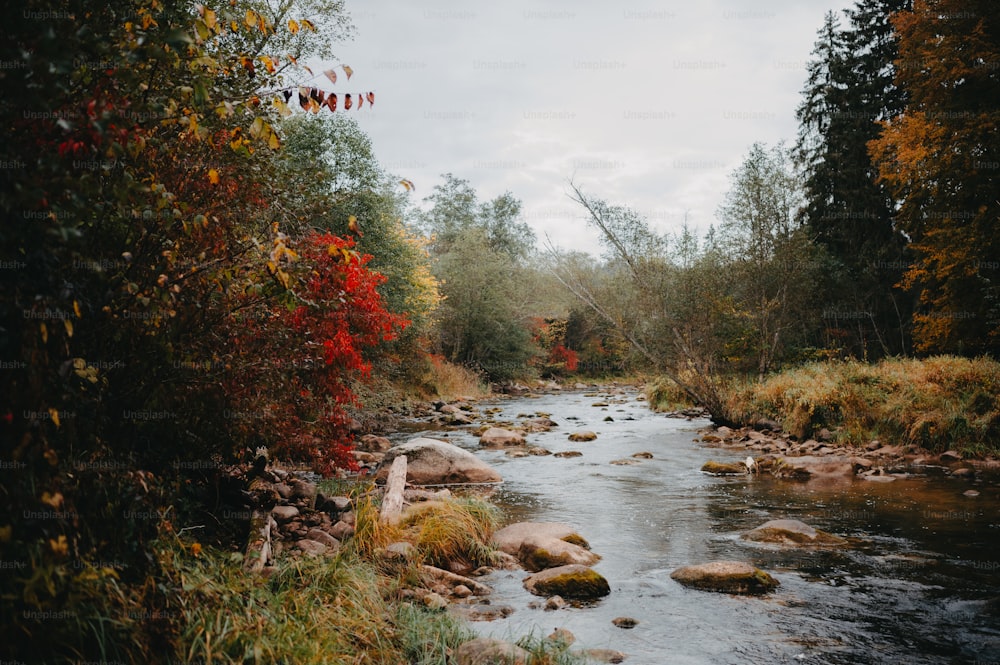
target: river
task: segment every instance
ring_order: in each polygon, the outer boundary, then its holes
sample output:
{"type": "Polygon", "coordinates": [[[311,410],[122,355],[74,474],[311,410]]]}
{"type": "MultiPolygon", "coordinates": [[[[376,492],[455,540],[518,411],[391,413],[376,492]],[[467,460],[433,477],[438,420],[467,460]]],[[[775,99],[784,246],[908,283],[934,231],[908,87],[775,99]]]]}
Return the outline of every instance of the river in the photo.
{"type": "Polygon", "coordinates": [[[615,649],[626,653],[629,665],[732,663],[943,663],[1000,664],[1000,482],[921,476],[884,484],[857,480],[824,485],[778,480],[765,476],[712,477],[698,471],[706,460],[744,460],[746,451],[719,448],[697,441],[697,431],[709,422],[668,417],[651,412],[633,389],[605,393],[563,392],[478,404],[479,409],[498,408],[495,420],[517,422],[533,414],[549,414],[560,426],[549,432],[528,434],[528,443],[556,452],[574,450],[584,453],[571,459],[551,456],[509,457],[503,451],[481,449],[473,434],[459,430],[446,433],[449,441],[473,451],[504,474],[504,482],[490,499],[503,509],[504,521],[555,521],[573,524],[603,559],[593,567],[610,581],[611,595],[595,603],[552,612],[528,607],[537,599],[522,588],[523,571],[496,571],[482,581],[494,587],[492,602],[511,605],[516,611],[504,620],[471,624],[480,634],[509,639],[566,628],[578,637],[574,647],[615,649]],[[747,560],[772,573],[782,585],[767,597],[743,597],[686,589],[669,578],[670,571],[683,565],[726,559],[747,560]],[[852,547],[829,550],[792,550],[740,541],[739,534],[772,519],[793,518],[854,541],[852,547]],[[598,432],[597,441],[573,444],[566,436],[577,428],[598,432]],[[640,451],[654,455],[627,467],[610,463],[640,451]],[[634,629],[617,628],[611,620],[623,616],[639,621],[634,629]],[[979,496],[963,494],[973,487],[979,496]]]}

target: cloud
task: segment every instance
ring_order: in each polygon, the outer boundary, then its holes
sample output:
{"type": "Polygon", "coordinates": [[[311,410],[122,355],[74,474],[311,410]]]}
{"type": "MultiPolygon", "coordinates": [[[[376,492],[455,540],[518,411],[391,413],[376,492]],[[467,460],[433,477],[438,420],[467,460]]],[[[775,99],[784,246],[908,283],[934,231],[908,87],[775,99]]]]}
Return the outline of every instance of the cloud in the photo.
{"type": "Polygon", "coordinates": [[[356,41],[337,47],[338,56],[356,71],[348,87],[376,91],[377,105],[356,115],[388,170],[417,183],[416,197],[427,196],[446,171],[469,180],[484,200],[509,190],[523,202],[527,222],[565,248],[597,252],[596,235],[584,229],[583,215],[575,214],[566,195],[571,178],[590,194],[646,212],[656,229],[674,232],[685,219],[702,232],[707,229],[727,187],[727,179],[753,141],[794,143],[797,127],[794,114],[805,79],[805,67],[830,0],[774,1],[749,5],[739,0],[711,0],[699,3],[506,2],[502,3],[392,3],[387,0],[367,0],[348,6],[357,27],[356,41]]]}

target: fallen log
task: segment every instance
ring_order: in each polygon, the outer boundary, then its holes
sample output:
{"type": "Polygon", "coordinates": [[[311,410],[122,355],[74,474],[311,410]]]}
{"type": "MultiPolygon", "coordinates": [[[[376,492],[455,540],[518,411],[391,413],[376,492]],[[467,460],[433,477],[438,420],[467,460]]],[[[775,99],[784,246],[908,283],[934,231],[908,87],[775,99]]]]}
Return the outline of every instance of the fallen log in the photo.
{"type": "Polygon", "coordinates": [[[403,508],[407,471],[407,459],[405,455],[399,455],[393,461],[388,474],[380,514],[380,521],[384,523],[393,524],[399,520],[403,508]]]}
{"type": "Polygon", "coordinates": [[[420,576],[422,581],[429,586],[433,586],[436,583],[443,583],[452,587],[459,585],[463,585],[470,589],[477,595],[481,596],[490,594],[492,590],[490,587],[470,578],[456,574],[446,570],[425,564],[420,566],[420,576]]]}
{"type": "Polygon", "coordinates": [[[251,515],[250,536],[244,560],[244,570],[253,573],[259,573],[271,561],[273,552],[271,536],[272,532],[277,526],[269,510],[254,509],[251,515]]]}

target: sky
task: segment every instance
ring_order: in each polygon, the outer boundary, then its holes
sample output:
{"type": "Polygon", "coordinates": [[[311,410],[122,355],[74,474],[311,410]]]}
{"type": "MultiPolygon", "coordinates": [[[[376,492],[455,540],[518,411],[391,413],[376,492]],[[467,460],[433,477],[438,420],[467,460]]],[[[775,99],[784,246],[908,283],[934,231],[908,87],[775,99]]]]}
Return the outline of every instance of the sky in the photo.
{"type": "Polygon", "coordinates": [[[509,191],[523,204],[523,218],[543,241],[547,237],[559,248],[599,253],[598,237],[568,194],[571,181],[586,194],[639,210],[659,233],[677,232],[685,219],[700,234],[708,229],[729,185],[729,177],[754,142],[794,144],[797,131],[795,115],[806,76],[806,66],[825,13],[853,5],[852,0],[748,0],[531,2],[527,0],[401,3],[388,0],[346,0],[356,31],[353,41],[335,45],[336,60],[322,66],[349,65],[354,72],[349,85],[324,86],[335,91],[375,91],[377,104],[350,111],[372,140],[377,158],[389,172],[414,182],[412,195],[419,206],[447,172],[468,180],[482,201],[509,191]]]}

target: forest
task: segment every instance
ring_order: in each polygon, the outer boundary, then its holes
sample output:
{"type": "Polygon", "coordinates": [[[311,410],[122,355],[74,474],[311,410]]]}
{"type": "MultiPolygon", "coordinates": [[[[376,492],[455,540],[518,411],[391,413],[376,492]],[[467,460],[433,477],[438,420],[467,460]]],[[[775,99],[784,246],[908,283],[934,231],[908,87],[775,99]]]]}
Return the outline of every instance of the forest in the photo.
{"type": "Polygon", "coordinates": [[[564,251],[532,231],[515,191],[486,199],[458,172],[420,188],[382,165],[361,120],[379,92],[351,88],[349,63],[325,71],[320,84],[297,85],[306,60],[325,57],[350,28],[350,7],[339,0],[162,2],[158,0],[27,1],[6,16],[0,53],[2,134],[0,145],[0,387],[0,560],[16,566],[1,582],[2,656],[16,659],[30,640],[49,639],[50,657],[140,658],[184,643],[184,623],[167,610],[184,582],[171,574],[163,543],[193,552],[178,532],[211,499],[220,467],[249,463],[258,449],[327,477],[358,470],[352,443],[379,415],[415,402],[531,385],[540,380],[641,379],[655,384],[664,403],[696,405],[718,424],[738,426],[763,415],[747,392],[801,368],[874,368],[928,359],[978,385],[926,440],[935,446],[959,426],[972,449],[995,452],[999,438],[1000,344],[1000,7],[992,0],[860,0],[841,16],[830,11],[818,32],[796,114],[800,132],[787,143],[749,145],[709,232],[658,233],[638,211],[567,179],[566,192],[603,240],[601,256],[564,251]],[[163,621],[105,621],[114,606],[163,610],[163,621]],[[72,612],[77,622],[45,622],[59,612],[72,612]],[[102,652],[87,645],[97,631],[102,652]]]}

